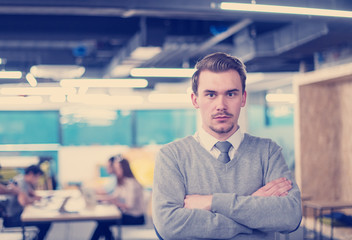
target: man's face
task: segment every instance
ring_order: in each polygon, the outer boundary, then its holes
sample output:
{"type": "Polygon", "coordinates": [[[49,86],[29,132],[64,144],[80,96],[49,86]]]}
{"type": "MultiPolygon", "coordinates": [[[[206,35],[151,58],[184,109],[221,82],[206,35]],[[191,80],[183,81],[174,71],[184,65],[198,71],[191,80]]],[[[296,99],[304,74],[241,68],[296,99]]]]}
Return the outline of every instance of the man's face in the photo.
{"type": "Polygon", "coordinates": [[[26,180],[27,182],[33,184],[31,185],[36,186],[38,183],[41,176],[42,175],[38,174],[28,173],[30,174],[26,175],[26,180]]]}
{"type": "Polygon", "coordinates": [[[202,126],[204,130],[219,140],[225,140],[233,134],[238,129],[238,120],[241,108],[245,106],[246,100],[246,92],[242,93],[241,79],[237,71],[232,70],[217,73],[205,70],[199,74],[198,97],[192,92],[192,102],[195,107],[200,110],[202,121],[202,126]]]}

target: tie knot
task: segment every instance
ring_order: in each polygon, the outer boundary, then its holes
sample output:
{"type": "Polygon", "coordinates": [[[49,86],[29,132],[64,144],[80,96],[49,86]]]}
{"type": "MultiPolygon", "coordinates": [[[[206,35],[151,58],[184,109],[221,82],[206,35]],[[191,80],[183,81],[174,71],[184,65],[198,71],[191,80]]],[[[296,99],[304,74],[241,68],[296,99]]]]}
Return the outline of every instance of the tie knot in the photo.
{"type": "Polygon", "coordinates": [[[220,141],[216,143],[215,146],[219,149],[221,153],[228,153],[230,148],[233,145],[230,142],[226,141],[220,141]]]}

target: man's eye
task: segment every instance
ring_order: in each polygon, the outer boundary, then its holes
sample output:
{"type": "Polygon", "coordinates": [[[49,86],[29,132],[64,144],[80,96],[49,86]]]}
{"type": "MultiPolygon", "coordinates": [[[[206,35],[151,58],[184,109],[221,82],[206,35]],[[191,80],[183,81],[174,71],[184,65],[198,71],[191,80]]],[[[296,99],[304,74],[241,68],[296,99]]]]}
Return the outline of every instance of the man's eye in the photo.
{"type": "Polygon", "coordinates": [[[215,94],[211,93],[208,93],[207,96],[211,98],[215,97],[215,94]]]}
{"type": "Polygon", "coordinates": [[[229,92],[228,95],[230,97],[232,97],[236,95],[236,93],[234,92],[229,92]]]}

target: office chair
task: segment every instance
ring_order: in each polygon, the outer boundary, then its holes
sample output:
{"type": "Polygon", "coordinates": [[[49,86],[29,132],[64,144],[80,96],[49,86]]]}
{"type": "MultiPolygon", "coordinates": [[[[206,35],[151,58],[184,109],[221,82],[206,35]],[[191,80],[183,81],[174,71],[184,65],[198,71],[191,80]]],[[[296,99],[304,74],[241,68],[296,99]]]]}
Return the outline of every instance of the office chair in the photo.
{"type": "MultiPolygon", "coordinates": [[[[1,199],[0,200],[0,234],[3,233],[13,234],[17,233],[22,239],[23,235],[22,227],[5,227],[3,223],[4,223],[4,217],[6,217],[6,207],[8,203],[8,199],[3,198],[1,199]]],[[[33,237],[37,235],[38,229],[35,227],[24,227],[26,228],[25,235],[25,239],[33,239],[33,237]]]]}

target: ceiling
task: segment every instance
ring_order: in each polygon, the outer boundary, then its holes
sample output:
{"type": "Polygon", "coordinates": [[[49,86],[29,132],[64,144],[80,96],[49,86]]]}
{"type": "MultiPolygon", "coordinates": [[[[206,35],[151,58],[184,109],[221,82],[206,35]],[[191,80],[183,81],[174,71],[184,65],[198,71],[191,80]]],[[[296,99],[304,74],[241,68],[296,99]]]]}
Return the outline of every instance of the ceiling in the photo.
{"type": "MultiPolygon", "coordinates": [[[[243,59],[249,73],[264,72],[293,72],[314,70],[317,53],[323,53],[332,49],[350,49],[352,42],[352,20],[345,18],[319,17],[296,15],[242,12],[221,10],[219,6],[220,0],[179,0],[175,1],[161,0],[114,0],[50,0],[0,0],[0,58],[6,60],[0,67],[4,70],[17,70],[27,73],[33,65],[77,65],[85,67],[84,78],[105,78],[128,77],[128,72],[118,70],[118,66],[141,67],[193,67],[198,59],[211,52],[222,51],[235,55],[243,59]],[[139,47],[160,47],[161,52],[152,58],[143,60],[133,58],[132,53],[139,47]]],[[[347,10],[352,10],[352,0],[292,0],[284,3],[288,5],[295,6],[347,10]]],[[[181,78],[148,78],[149,83],[148,88],[153,89],[157,83],[164,82],[169,83],[185,81],[181,78]]],[[[25,77],[18,80],[0,79],[0,84],[17,83],[26,83],[25,77]]],[[[44,77],[37,79],[39,83],[58,82],[57,78],[44,77]]],[[[257,0],[257,4],[279,4],[283,1],[261,1],[257,0]]],[[[250,3],[250,0],[237,2],[250,3]]]]}

